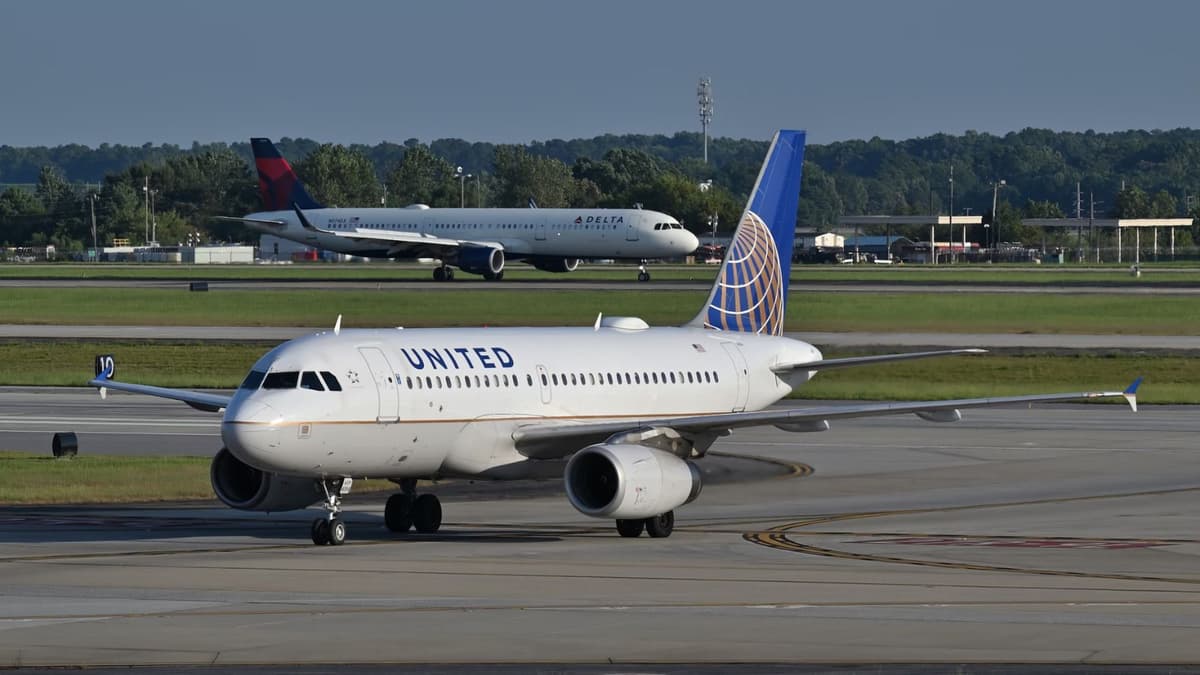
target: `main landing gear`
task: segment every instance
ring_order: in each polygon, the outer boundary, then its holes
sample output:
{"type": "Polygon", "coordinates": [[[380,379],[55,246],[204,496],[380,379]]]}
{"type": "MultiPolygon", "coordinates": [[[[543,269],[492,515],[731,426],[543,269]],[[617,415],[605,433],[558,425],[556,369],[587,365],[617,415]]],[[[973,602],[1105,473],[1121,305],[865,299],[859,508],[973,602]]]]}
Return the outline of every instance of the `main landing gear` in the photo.
{"type": "Polygon", "coordinates": [[[634,538],[639,537],[644,530],[652,538],[664,538],[670,536],[673,531],[674,521],[674,514],[672,510],[657,516],[641,519],[616,520],[617,530],[621,537],[634,538]]]}
{"type": "Polygon", "coordinates": [[[422,534],[436,533],[439,529],[442,521],[442,509],[437,495],[428,493],[416,495],[416,480],[406,479],[400,482],[401,492],[388,497],[385,507],[385,525],[392,532],[403,533],[413,529],[422,534]]]}
{"type": "Polygon", "coordinates": [[[329,511],[327,516],[315,519],[311,526],[311,537],[314,544],[319,545],[332,545],[337,546],[343,544],[346,539],[346,525],[339,515],[341,499],[340,492],[342,485],[342,480],[323,480],[321,483],[325,496],[324,508],[329,511]]]}
{"type": "Polygon", "coordinates": [[[646,269],[645,265],[643,260],[643,264],[639,265],[637,279],[640,282],[647,282],[651,279],[650,274],[646,269]]]}
{"type": "Polygon", "coordinates": [[[433,278],[435,282],[454,281],[454,269],[446,265],[442,265],[433,269],[433,278]]]}

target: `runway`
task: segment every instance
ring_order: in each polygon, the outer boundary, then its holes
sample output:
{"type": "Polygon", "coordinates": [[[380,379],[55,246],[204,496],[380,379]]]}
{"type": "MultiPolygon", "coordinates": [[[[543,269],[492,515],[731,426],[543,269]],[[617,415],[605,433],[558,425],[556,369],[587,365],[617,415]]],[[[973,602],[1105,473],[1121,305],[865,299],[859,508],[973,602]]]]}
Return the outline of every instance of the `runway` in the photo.
{"type": "MultiPolygon", "coordinates": [[[[443,494],[446,524],[439,536],[394,536],[383,530],[380,498],[349,500],[350,543],[340,549],[308,544],[310,512],[248,515],[201,503],[159,508],[0,508],[0,665],[332,664],[385,663],[525,664],[526,668],[578,663],[649,664],[912,663],[1193,663],[1200,659],[1200,536],[1196,504],[1200,478],[1193,408],[1151,406],[1136,414],[1110,405],[1058,406],[968,411],[958,425],[932,425],[910,416],[841,422],[824,434],[791,434],[771,429],[741,430],[714,449],[812,466],[813,474],[707,485],[697,502],[679,509],[676,533],[669,540],[619,539],[609,523],[581,517],[556,493],[507,498],[504,484],[482,484],[443,494]]],[[[117,422],[156,418],[171,439],[201,415],[178,406],[111,413],[117,422]]],[[[72,394],[44,414],[85,413],[72,394]]],[[[132,433],[114,437],[132,445],[149,441],[132,433]]]]}

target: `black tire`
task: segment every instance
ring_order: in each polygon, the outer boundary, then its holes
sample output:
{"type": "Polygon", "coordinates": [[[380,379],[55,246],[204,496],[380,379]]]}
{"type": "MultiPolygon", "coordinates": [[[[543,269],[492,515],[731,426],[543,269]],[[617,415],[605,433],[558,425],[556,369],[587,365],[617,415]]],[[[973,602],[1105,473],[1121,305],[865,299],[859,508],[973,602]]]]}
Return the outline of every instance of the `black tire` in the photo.
{"type": "Polygon", "coordinates": [[[650,275],[644,272],[638,273],[638,282],[648,282],[650,279],[650,275]]]}
{"type": "Polygon", "coordinates": [[[433,271],[433,278],[435,282],[441,282],[446,281],[446,269],[443,267],[436,267],[433,271]]]}
{"type": "Polygon", "coordinates": [[[662,538],[669,537],[673,531],[674,521],[674,515],[672,510],[657,516],[645,519],[645,527],[648,535],[653,538],[662,538]]]}
{"type": "Polygon", "coordinates": [[[412,508],[413,502],[413,495],[398,493],[390,496],[385,504],[385,525],[389,531],[399,533],[407,532],[412,528],[413,522],[412,508]]]}
{"type": "Polygon", "coordinates": [[[327,531],[327,543],[334,546],[340,546],[346,541],[346,527],[344,521],[340,518],[336,517],[329,521],[326,527],[327,531]]]}
{"type": "Polygon", "coordinates": [[[621,537],[631,538],[635,538],[640,536],[645,526],[645,519],[617,519],[616,526],[618,532],[621,537]]]}
{"type": "Polygon", "coordinates": [[[434,494],[422,494],[417,497],[412,508],[412,516],[413,524],[417,532],[425,534],[438,532],[442,521],[442,510],[439,499],[434,494]]]}
{"type": "Polygon", "coordinates": [[[329,530],[328,521],[322,517],[314,520],[310,529],[312,541],[316,545],[325,545],[329,544],[329,530]]]}

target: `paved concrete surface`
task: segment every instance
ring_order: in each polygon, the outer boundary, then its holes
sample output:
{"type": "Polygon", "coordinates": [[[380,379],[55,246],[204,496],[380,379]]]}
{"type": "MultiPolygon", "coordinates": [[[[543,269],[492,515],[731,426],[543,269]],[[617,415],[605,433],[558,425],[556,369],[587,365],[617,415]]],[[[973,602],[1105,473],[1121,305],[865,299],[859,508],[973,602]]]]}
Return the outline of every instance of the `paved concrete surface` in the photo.
{"type": "MultiPolygon", "coordinates": [[[[446,525],[437,537],[394,536],[384,531],[379,498],[349,501],[350,542],[340,549],[307,543],[310,513],[246,514],[201,504],[166,507],[0,509],[0,666],[142,664],[327,664],[336,671],[346,663],[568,664],[821,663],[1194,663],[1200,660],[1200,518],[1197,514],[1200,468],[1194,409],[1152,406],[1135,415],[1116,405],[1060,406],[968,412],[958,425],[934,425],[909,417],[840,422],[827,434],[791,434],[771,429],[741,431],[717,445],[724,451],[810,464],[813,476],[709,485],[696,503],[680,508],[676,535],[664,540],[618,538],[610,524],[580,517],[557,495],[504,499],[505,485],[482,485],[475,494],[444,495],[446,525]]],[[[193,414],[182,406],[153,415],[182,426],[193,414]]]]}

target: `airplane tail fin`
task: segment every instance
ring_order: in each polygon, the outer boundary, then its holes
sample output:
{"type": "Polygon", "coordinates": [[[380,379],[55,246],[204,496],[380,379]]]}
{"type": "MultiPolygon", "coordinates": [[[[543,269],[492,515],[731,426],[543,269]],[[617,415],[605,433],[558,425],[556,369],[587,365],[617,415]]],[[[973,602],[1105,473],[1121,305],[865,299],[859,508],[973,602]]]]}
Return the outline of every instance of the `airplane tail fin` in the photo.
{"type": "Polygon", "coordinates": [[[319,209],[325,207],[312,198],[289,164],[269,139],[252,137],[251,141],[259,182],[260,193],[266,210],[275,211],[291,209],[293,203],[304,209],[319,209]]]}
{"type": "Polygon", "coordinates": [[[805,142],[805,131],[781,130],[774,137],[749,200],[721,266],[705,306],[688,325],[719,330],[780,336],[783,332],[805,142]]]}

